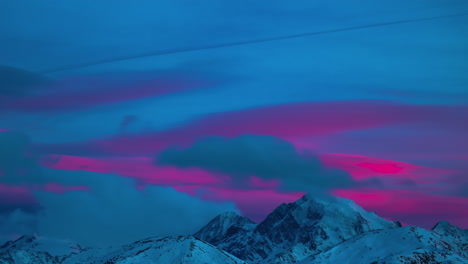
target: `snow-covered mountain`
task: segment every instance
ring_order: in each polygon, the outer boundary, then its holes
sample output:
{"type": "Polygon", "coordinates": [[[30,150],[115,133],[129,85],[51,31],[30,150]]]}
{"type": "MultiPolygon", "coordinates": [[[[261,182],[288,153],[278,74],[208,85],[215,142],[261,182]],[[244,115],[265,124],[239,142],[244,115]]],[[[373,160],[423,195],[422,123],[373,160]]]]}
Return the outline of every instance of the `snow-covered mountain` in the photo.
{"type": "Polygon", "coordinates": [[[69,240],[65,240],[53,239],[33,234],[24,235],[14,241],[10,241],[0,246],[0,251],[5,251],[13,249],[19,249],[27,251],[42,252],[47,252],[54,256],[63,256],[68,255],[74,253],[79,253],[85,249],[79,245],[74,243],[69,240]]]}
{"type": "Polygon", "coordinates": [[[440,221],[433,227],[431,231],[437,234],[453,248],[453,250],[458,252],[464,257],[468,260],[468,229],[463,230],[451,224],[446,221],[440,221]]]}
{"type": "Polygon", "coordinates": [[[306,195],[294,203],[282,204],[277,208],[262,222],[254,226],[246,220],[240,221],[240,216],[232,214],[214,219],[206,226],[194,235],[202,239],[207,237],[211,238],[213,234],[222,234],[222,237],[208,240],[214,245],[244,260],[255,263],[290,263],[297,262],[311,255],[328,249],[346,240],[368,231],[400,227],[398,223],[391,222],[379,217],[373,213],[367,212],[350,200],[340,198],[318,199],[314,198],[310,195],[306,195]],[[229,226],[230,222],[236,224],[229,226]]]}
{"type": "Polygon", "coordinates": [[[238,214],[232,211],[229,211],[217,216],[213,219],[206,225],[196,233],[195,232],[194,236],[202,240],[214,245],[219,244],[220,240],[227,235],[230,235],[231,232],[248,232],[253,230],[257,226],[254,222],[249,219],[238,214]],[[230,233],[227,234],[228,230],[230,233]]]}
{"type": "MultiPolygon", "coordinates": [[[[0,264],[154,264],[158,263],[171,264],[211,264],[215,263],[230,264],[245,264],[247,263],[217,248],[212,245],[191,236],[167,237],[158,237],[145,239],[120,247],[101,249],[83,249],[79,251],[69,252],[67,256],[61,255],[53,255],[47,252],[47,247],[35,247],[34,236],[25,236],[16,241],[8,242],[0,251],[0,264]],[[39,248],[46,250],[45,252],[38,251],[39,248]],[[22,245],[24,249],[19,248],[22,245]]],[[[57,247],[50,252],[61,253],[63,252],[56,250],[62,246],[57,247]]]]}
{"type": "Polygon", "coordinates": [[[431,231],[415,227],[403,227],[398,223],[388,221],[372,213],[367,212],[350,200],[339,198],[319,199],[306,195],[296,202],[280,205],[265,220],[258,224],[233,212],[226,212],[216,217],[192,236],[166,237],[157,237],[140,240],[120,247],[100,248],[84,248],[65,240],[56,240],[34,235],[28,235],[0,246],[0,264],[140,264],[144,263],[185,264],[280,264],[291,263],[310,264],[339,263],[380,264],[416,263],[447,264],[468,263],[468,230],[463,230],[444,221],[437,223],[431,231]]]}
{"type": "Polygon", "coordinates": [[[46,252],[40,252],[32,251],[17,249],[11,249],[9,250],[0,251],[0,264],[59,264],[60,260],[46,252]]]}
{"type": "Polygon", "coordinates": [[[211,264],[215,263],[232,264],[245,264],[245,262],[209,244],[191,236],[180,236],[178,237],[158,237],[141,240],[121,247],[115,250],[111,251],[99,256],[94,256],[87,254],[76,254],[65,260],[62,264],[75,264],[79,263],[88,264],[154,264],[158,263],[171,264],[211,264]]]}
{"type": "Polygon", "coordinates": [[[443,236],[433,232],[416,227],[401,227],[401,228],[373,231],[365,233],[341,243],[326,251],[310,257],[299,263],[304,264],[346,263],[398,264],[413,263],[468,263],[467,259],[463,257],[467,252],[462,251],[445,241],[443,236]]]}
{"type": "Polygon", "coordinates": [[[84,249],[68,240],[64,240],[52,239],[32,234],[28,235],[25,235],[15,240],[7,242],[0,246],[0,264],[20,263],[23,264],[50,264],[61,263],[63,259],[72,254],[77,254],[83,251],[84,249]]]}

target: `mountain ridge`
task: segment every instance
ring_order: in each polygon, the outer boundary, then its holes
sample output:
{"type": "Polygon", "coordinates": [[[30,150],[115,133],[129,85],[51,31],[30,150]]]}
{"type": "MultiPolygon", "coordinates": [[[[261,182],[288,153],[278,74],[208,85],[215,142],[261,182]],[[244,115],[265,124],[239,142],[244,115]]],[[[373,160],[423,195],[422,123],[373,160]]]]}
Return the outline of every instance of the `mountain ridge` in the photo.
{"type": "Polygon", "coordinates": [[[344,198],[317,198],[308,194],[292,203],[284,203],[271,212],[262,222],[256,223],[234,212],[225,212],[215,217],[191,236],[151,237],[118,247],[102,248],[90,248],[82,247],[67,240],[55,240],[35,235],[26,235],[0,246],[0,264],[140,264],[144,263],[193,264],[197,263],[248,264],[290,264],[361,263],[365,264],[424,263],[440,264],[459,263],[468,263],[468,230],[459,228],[446,221],[440,221],[430,230],[409,226],[403,227],[397,222],[388,221],[371,212],[366,211],[352,201],[344,198]]]}
{"type": "MultiPolygon", "coordinates": [[[[281,204],[261,222],[257,224],[255,228],[246,232],[246,228],[240,228],[238,232],[232,232],[215,241],[214,245],[242,259],[255,263],[271,263],[296,262],[310,255],[328,248],[345,240],[367,231],[378,229],[392,228],[399,227],[397,223],[391,222],[379,217],[373,213],[369,213],[350,200],[343,198],[316,198],[308,193],[293,203],[281,204]]],[[[200,236],[200,231],[195,234],[200,236]]]]}

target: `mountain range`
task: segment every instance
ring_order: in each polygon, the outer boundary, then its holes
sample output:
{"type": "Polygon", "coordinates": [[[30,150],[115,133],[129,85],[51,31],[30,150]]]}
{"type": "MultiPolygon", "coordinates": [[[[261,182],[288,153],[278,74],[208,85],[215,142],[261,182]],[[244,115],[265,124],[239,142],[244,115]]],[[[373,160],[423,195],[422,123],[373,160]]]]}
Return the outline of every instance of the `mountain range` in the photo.
{"type": "Polygon", "coordinates": [[[192,236],[164,237],[151,237],[118,247],[100,248],[83,247],[66,240],[54,240],[35,235],[26,235],[0,246],[0,264],[141,264],[145,263],[190,264],[220,263],[225,264],[290,264],[294,263],[307,264],[342,263],[370,264],[457,263],[468,263],[468,230],[461,229],[445,221],[439,222],[430,230],[412,226],[403,226],[399,223],[386,220],[371,212],[367,212],[350,200],[336,197],[318,198],[308,194],[295,202],[280,205],[261,222],[256,223],[234,212],[226,212],[213,219],[192,236]]]}

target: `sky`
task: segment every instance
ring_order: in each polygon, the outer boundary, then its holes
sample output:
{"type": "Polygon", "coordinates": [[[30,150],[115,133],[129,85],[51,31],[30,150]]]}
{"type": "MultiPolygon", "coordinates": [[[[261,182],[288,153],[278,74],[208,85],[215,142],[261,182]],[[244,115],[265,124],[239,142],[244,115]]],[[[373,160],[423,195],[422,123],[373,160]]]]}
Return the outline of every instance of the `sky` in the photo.
{"type": "Polygon", "coordinates": [[[389,220],[430,228],[441,219],[468,229],[468,36],[468,4],[465,0],[365,1],[324,0],[304,1],[240,1],[142,0],[137,3],[120,0],[108,1],[74,0],[0,1],[0,191],[0,242],[27,233],[35,233],[74,240],[87,245],[105,245],[128,242],[153,235],[183,235],[192,233],[219,213],[232,210],[259,222],[280,203],[293,202],[307,191],[319,197],[333,195],[347,198],[389,220]],[[138,55],[210,46],[390,22],[449,15],[455,16],[266,42],[152,56],[138,55]]]}

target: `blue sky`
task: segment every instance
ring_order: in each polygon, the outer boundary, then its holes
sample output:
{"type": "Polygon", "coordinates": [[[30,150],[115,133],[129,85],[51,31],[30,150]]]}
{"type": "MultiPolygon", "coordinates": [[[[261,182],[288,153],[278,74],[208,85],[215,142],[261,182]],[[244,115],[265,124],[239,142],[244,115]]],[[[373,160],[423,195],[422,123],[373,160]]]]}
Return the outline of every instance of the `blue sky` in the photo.
{"type": "MultiPolygon", "coordinates": [[[[303,190],[285,191],[279,187],[284,179],[252,178],[249,186],[228,185],[235,176],[228,173],[212,173],[208,168],[194,164],[190,170],[171,163],[169,169],[154,162],[164,149],[176,145],[188,148],[210,136],[231,138],[246,135],[273,136],[292,144],[298,153],[307,151],[318,157],[325,166],[345,171],[356,181],[366,180],[344,190],[337,186],[318,189],[351,198],[369,210],[375,210],[387,217],[427,227],[442,217],[462,224],[467,218],[449,206],[466,205],[468,147],[467,143],[468,83],[468,19],[467,15],[255,44],[125,60],[50,73],[45,72],[70,66],[170,49],[186,48],[403,20],[468,13],[468,4],[465,0],[363,1],[324,0],[304,1],[158,1],[143,0],[136,3],[121,0],[97,2],[89,0],[49,1],[0,1],[0,67],[0,75],[8,79],[0,89],[0,133],[22,133],[29,140],[13,143],[7,149],[20,154],[26,144],[35,153],[40,169],[61,171],[65,176],[76,172],[106,174],[106,179],[125,177],[134,179],[138,188],[160,186],[172,188],[183,195],[224,203],[218,206],[206,205],[210,213],[234,206],[242,213],[258,221],[279,202],[293,201],[303,190]],[[368,193],[389,197],[408,197],[415,211],[399,211],[363,198],[368,193]],[[438,203],[434,212],[419,212],[417,208],[430,203],[438,203]],[[259,202],[255,204],[236,198],[239,193],[259,202]],[[367,185],[370,177],[380,179],[381,186],[367,185]],[[25,80],[32,83],[19,86],[25,80]],[[268,197],[269,201],[257,198],[268,197]]],[[[37,190],[53,193],[53,197],[85,190],[93,184],[78,182],[74,184],[51,177],[44,187],[28,176],[26,181],[13,181],[17,174],[0,176],[0,188],[9,202],[0,206],[8,215],[16,203],[21,210],[39,204],[53,211],[61,210],[56,201],[48,202],[33,194],[37,190]]],[[[32,170],[15,158],[18,172],[32,170]]],[[[11,139],[7,136],[0,141],[5,144],[11,139]]],[[[246,145],[255,146],[256,138],[246,145]]],[[[42,222],[34,226],[51,226],[42,222]]]]}

